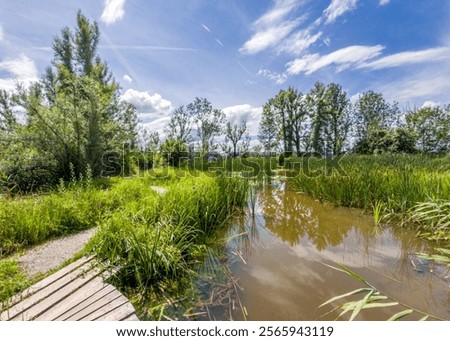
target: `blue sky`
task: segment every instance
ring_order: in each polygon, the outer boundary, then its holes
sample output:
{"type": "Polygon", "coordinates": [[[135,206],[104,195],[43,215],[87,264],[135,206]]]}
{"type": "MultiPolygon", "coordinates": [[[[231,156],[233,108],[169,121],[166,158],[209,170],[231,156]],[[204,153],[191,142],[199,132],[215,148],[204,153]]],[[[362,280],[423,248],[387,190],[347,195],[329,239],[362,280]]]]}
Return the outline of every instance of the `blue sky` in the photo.
{"type": "Polygon", "coordinates": [[[135,104],[139,111],[141,119],[149,129],[161,130],[167,122],[169,113],[177,106],[191,102],[196,96],[208,98],[215,107],[224,109],[231,121],[247,118],[252,135],[256,134],[261,106],[281,89],[293,86],[305,94],[316,81],[340,83],[353,100],[361,92],[372,90],[383,93],[389,101],[397,100],[403,108],[435,103],[445,104],[450,102],[450,1],[444,0],[160,0],[58,1],[54,0],[18,1],[0,0],[0,88],[11,89],[17,81],[27,84],[38,79],[52,59],[51,42],[64,26],[74,27],[77,9],[99,23],[102,35],[99,52],[121,85],[124,98],[135,104]]]}

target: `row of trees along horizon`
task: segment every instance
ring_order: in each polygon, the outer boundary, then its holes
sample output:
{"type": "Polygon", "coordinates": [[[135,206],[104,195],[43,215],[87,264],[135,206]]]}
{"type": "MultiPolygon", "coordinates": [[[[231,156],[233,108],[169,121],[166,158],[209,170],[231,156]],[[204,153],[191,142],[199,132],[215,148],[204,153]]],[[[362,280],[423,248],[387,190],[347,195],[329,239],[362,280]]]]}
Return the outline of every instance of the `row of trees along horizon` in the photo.
{"type": "Polygon", "coordinates": [[[100,33],[97,23],[90,21],[78,11],[75,30],[65,27],[52,43],[54,58],[40,80],[27,88],[19,85],[14,92],[0,91],[0,187],[26,192],[53,185],[61,179],[69,179],[88,170],[90,176],[116,175],[129,168],[130,155],[136,152],[156,152],[165,157],[165,162],[178,167],[181,158],[194,154],[207,157],[213,151],[231,157],[247,156],[251,154],[292,156],[313,155],[332,157],[344,153],[371,154],[385,152],[439,154],[448,152],[450,148],[450,105],[401,110],[397,103],[389,103],[382,94],[371,91],[363,92],[353,105],[346,92],[336,83],[324,84],[318,81],[305,95],[292,87],[282,90],[263,106],[258,135],[259,142],[251,147],[247,122],[233,123],[227,122],[225,112],[216,108],[205,98],[196,98],[193,102],[175,109],[165,130],[166,137],[163,141],[156,131],[139,131],[139,122],[135,107],[120,98],[120,87],[105,63],[97,53],[100,33]]]}

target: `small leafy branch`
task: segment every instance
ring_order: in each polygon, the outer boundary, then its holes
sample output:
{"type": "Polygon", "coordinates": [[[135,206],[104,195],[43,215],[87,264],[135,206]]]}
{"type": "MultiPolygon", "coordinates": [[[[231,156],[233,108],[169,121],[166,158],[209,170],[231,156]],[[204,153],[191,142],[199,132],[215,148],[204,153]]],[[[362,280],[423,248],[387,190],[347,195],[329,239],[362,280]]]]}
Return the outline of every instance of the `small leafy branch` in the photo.
{"type": "Polygon", "coordinates": [[[387,321],[396,321],[401,319],[406,316],[410,315],[414,312],[424,315],[423,316],[420,321],[428,319],[430,317],[440,320],[440,318],[430,315],[399,302],[377,290],[373,285],[368,282],[362,277],[345,266],[340,264],[339,263],[339,268],[326,264],[323,265],[344,273],[352,277],[367,286],[331,298],[318,307],[322,307],[328,305],[342,299],[347,298],[361,294],[364,294],[363,298],[357,300],[349,301],[340,304],[324,315],[327,315],[339,309],[342,310],[336,319],[338,319],[346,314],[351,312],[350,321],[354,320],[361,311],[365,309],[383,308],[395,306],[402,306],[404,309],[390,317],[387,321]]]}

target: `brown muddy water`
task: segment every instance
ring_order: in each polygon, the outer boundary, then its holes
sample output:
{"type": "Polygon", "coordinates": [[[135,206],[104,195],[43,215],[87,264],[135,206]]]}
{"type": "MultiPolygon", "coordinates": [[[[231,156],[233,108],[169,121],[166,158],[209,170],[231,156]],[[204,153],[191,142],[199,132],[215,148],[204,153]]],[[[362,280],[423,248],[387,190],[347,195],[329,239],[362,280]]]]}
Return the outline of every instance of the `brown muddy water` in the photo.
{"type": "MultiPolygon", "coordinates": [[[[260,190],[254,205],[250,204],[250,213],[236,221],[227,233],[225,252],[221,264],[212,256],[207,259],[209,267],[229,274],[218,281],[218,276],[212,276],[208,284],[201,285],[205,301],[202,312],[196,315],[199,319],[228,320],[331,320],[336,318],[340,311],[329,313],[337,304],[318,307],[332,297],[366,286],[348,275],[326,266],[341,264],[348,267],[374,286],[384,295],[431,316],[450,321],[450,268],[417,257],[417,253],[430,251],[432,245],[417,237],[414,230],[375,225],[372,217],[364,214],[359,210],[337,207],[322,203],[292,190],[284,183],[277,183],[260,190]]],[[[405,306],[400,305],[392,307],[362,310],[356,319],[363,320],[386,320],[395,313],[405,310],[405,306]]],[[[404,319],[419,320],[423,315],[415,313],[404,319]]],[[[364,296],[354,296],[359,299],[364,296]]]]}

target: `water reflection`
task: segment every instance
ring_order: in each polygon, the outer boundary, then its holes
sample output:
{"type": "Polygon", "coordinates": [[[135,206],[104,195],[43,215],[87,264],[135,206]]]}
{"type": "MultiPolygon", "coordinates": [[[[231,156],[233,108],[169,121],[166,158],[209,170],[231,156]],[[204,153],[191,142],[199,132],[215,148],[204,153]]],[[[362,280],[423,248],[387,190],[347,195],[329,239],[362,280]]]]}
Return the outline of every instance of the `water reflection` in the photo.
{"type": "MultiPolygon", "coordinates": [[[[227,247],[229,271],[242,289],[238,291],[239,301],[251,320],[296,320],[333,319],[335,315],[322,315],[328,310],[316,309],[320,304],[332,297],[359,287],[358,281],[323,265],[339,263],[350,267],[384,293],[399,301],[444,319],[450,319],[449,300],[449,278],[431,263],[418,259],[413,255],[428,248],[425,242],[416,238],[413,231],[375,226],[371,217],[363,215],[360,211],[326,205],[290,190],[285,184],[281,183],[260,189],[255,214],[239,218],[229,232],[227,247]]],[[[402,309],[397,307],[388,309],[370,309],[359,316],[362,320],[383,320],[402,309]]],[[[212,318],[219,319],[240,319],[244,317],[241,310],[230,309],[212,318]]]]}

